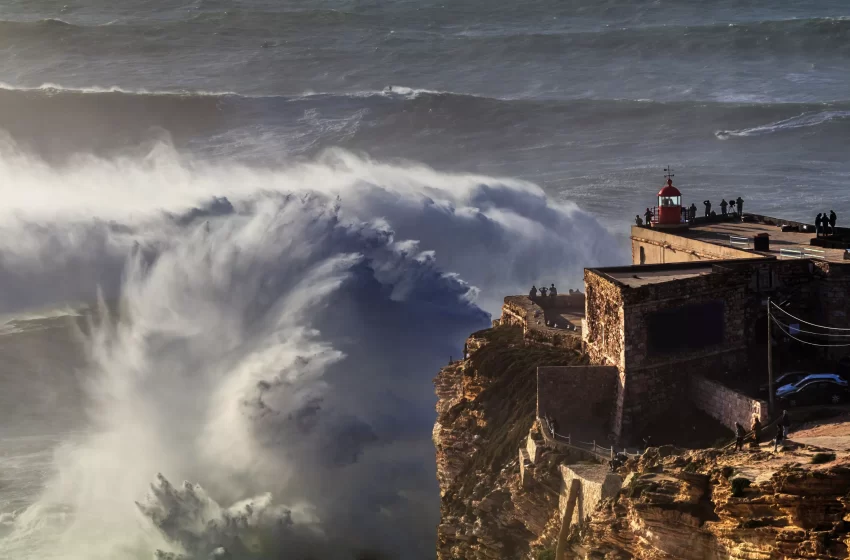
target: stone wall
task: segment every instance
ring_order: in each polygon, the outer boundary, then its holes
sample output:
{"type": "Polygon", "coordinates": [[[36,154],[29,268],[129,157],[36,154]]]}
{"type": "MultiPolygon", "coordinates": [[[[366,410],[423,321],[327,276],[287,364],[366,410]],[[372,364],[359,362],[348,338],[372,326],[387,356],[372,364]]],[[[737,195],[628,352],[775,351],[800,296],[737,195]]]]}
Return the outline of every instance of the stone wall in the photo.
{"type": "Polygon", "coordinates": [[[525,339],[530,342],[576,350],[580,349],[582,344],[581,335],[581,324],[576,327],[580,330],[568,330],[564,328],[553,328],[546,326],[546,313],[559,310],[570,310],[580,314],[584,310],[585,296],[581,292],[572,294],[559,295],[554,298],[539,298],[532,300],[527,296],[511,296],[505,297],[500,319],[494,322],[494,327],[500,325],[513,325],[522,327],[525,339]]]}
{"type": "Polygon", "coordinates": [[[602,365],[623,366],[623,295],[620,287],[591,269],[585,269],[585,283],[586,301],[584,327],[582,334],[586,350],[592,363],[602,365]]]}
{"type": "Polygon", "coordinates": [[[573,524],[580,525],[595,509],[599,502],[604,499],[616,496],[622,486],[622,479],[618,474],[609,472],[608,468],[603,465],[579,465],[559,465],[563,481],[559,498],[559,508],[564,524],[568,527],[573,524]],[[575,506],[569,520],[564,517],[567,512],[570,499],[569,491],[574,480],[578,481],[578,494],[575,498],[575,506]]]}
{"type": "Polygon", "coordinates": [[[549,366],[537,368],[537,417],[550,417],[555,419],[557,432],[563,435],[576,435],[589,441],[595,438],[604,441],[611,430],[610,420],[617,392],[617,383],[618,373],[616,368],[604,366],[549,366]]]}
{"type": "Polygon", "coordinates": [[[754,414],[759,416],[761,423],[766,424],[768,420],[768,406],[767,402],[751,398],[726,387],[719,383],[698,375],[692,375],[690,379],[690,398],[694,405],[714,418],[730,429],[734,430],[737,421],[748,430],[754,414]]]}
{"type": "Polygon", "coordinates": [[[652,264],[677,263],[711,260],[738,259],[749,259],[759,256],[753,253],[729,246],[718,245],[682,236],[675,232],[667,232],[644,227],[632,226],[631,232],[632,250],[632,264],[652,264]],[[645,260],[641,263],[640,253],[643,247],[645,260]]]}
{"type": "Polygon", "coordinates": [[[623,440],[635,441],[646,435],[644,430],[659,414],[678,406],[689,406],[691,379],[695,376],[739,371],[745,366],[747,358],[745,348],[734,351],[720,351],[688,360],[672,362],[628,371],[625,377],[622,406],[620,411],[619,430],[613,432],[623,440]]]}
{"type": "MultiPolygon", "coordinates": [[[[836,328],[850,328],[850,285],[850,263],[817,262],[817,273],[822,278],[817,287],[817,299],[819,306],[813,315],[818,318],[814,322],[836,328]]],[[[835,347],[828,349],[825,353],[825,357],[830,360],[835,361],[844,356],[848,355],[848,348],[835,347]]]]}

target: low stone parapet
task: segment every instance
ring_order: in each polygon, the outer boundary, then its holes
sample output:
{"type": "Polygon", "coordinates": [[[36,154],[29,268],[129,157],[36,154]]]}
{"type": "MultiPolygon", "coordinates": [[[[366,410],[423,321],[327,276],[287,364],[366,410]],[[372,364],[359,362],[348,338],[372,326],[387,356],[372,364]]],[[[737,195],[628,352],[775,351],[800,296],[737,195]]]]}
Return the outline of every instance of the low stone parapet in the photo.
{"type": "Polygon", "coordinates": [[[750,397],[725,386],[717,382],[698,375],[692,375],[690,381],[690,396],[693,403],[696,407],[711,416],[730,429],[734,431],[736,422],[740,423],[745,429],[749,429],[754,415],[758,416],[764,426],[768,421],[768,402],[750,397]]]}
{"type": "Polygon", "coordinates": [[[526,340],[533,343],[576,349],[581,349],[582,316],[583,318],[585,297],[582,293],[577,292],[572,294],[559,295],[555,297],[538,297],[533,299],[526,296],[509,296],[505,298],[500,319],[494,320],[494,325],[515,326],[522,327],[526,340]]]}
{"type": "Polygon", "coordinates": [[[563,481],[559,500],[559,508],[565,524],[581,524],[603,499],[614,497],[622,487],[622,477],[616,473],[612,473],[606,465],[559,465],[563,481]],[[573,487],[573,481],[579,481],[578,490],[580,494],[575,496],[576,504],[571,516],[567,518],[571,487],[573,487]]]}

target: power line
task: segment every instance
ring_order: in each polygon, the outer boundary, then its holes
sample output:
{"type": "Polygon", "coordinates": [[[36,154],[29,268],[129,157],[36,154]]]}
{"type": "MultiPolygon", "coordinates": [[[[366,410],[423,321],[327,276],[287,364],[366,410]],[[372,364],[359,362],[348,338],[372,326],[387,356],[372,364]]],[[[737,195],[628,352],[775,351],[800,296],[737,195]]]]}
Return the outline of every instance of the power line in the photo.
{"type": "Polygon", "coordinates": [[[830,327],[809,322],[798,318],[793,315],[780,307],[775,303],[771,301],[771,305],[772,305],[777,309],[796,321],[812,326],[828,330],[850,331],[850,328],[830,327]]]}
{"type": "MultiPolygon", "coordinates": [[[[828,333],[822,333],[811,331],[804,330],[797,327],[792,328],[798,333],[808,334],[810,335],[830,337],[835,337],[850,338],[850,334],[828,333]]],[[[778,324],[780,324],[791,330],[792,326],[788,324],[782,323],[778,320],[775,316],[771,315],[771,319],[778,324]]]]}
{"type": "Polygon", "coordinates": [[[776,319],[772,317],[771,318],[772,321],[777,324],[781,331],[791,338],[801,343],[806,344],[811,346],[822,347],[850,347],[850,343],[846,344],[820,344],[807,341],[798,338],[785,329],[785,325],[776,319]]]}

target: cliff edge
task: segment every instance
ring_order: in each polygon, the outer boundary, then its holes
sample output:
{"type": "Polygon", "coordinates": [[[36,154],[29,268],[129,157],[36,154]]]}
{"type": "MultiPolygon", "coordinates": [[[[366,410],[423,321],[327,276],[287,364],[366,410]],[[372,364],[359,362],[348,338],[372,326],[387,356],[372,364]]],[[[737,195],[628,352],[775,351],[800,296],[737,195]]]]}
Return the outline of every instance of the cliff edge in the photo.
{"type": "Polygon", "coordinates": [[[613,560],[637,559],[718,560],[847,559],[850,545],[850,453],[813,446],[811,441],[825,441],[823,434],[800,431],[796,440],[793,431],[785,449],[775,454],[770,444],[740,452],[716,449],[686,451],[667,446],[650,449],[620,467],[613,492],[593,491],[595,480],[610,482],[606,466],[590,462],[543,439],[535,419],[537,367],[584,365],[587,359],[577,350],[528,343],[519,327],[501,326],[473,334],[467,341],[469,356],[442,369],[435,380],[438,418],[433,431],[441,496],[441,519],[438,529],[437,560],[510,559],[549,560],[576,559],[613,560]],[[584,504],[573,502],[575,493],[584,504]]]}
{"type": "Polygon", "coordinates": [[[560,527],[557,517],[560,483],[558,467],[567,458],[555,449],[542,450],[533,474],[525,482],[521,481],[517,451],[535,426],[536,389],[536,369],[543,365],[580,365],[587,362],[580,352],[571,349],[524,345],[522,328],[514,326],[500,326],[473,334],[467,339],[468,358],[443,368],[435,379],[438,417],[433,432],[441,497],[441,521],[438,527],[437,559],[441,560],[515,558],[525,557],[532,550],[552,543],[560,527]]]}
{"type": "Polygon", "coordinates": [[[670,448],[653,448],[623,470],[630,470],[618,495],[602,503],[584,524],[570,533],[567,558],[610,559],[744,560],[811,559],[847,559],[850,535],[850,457],[791,442],[787,450],[775,453],[767,447],[738,453],[713,449],[673,454],[670,448]]]}

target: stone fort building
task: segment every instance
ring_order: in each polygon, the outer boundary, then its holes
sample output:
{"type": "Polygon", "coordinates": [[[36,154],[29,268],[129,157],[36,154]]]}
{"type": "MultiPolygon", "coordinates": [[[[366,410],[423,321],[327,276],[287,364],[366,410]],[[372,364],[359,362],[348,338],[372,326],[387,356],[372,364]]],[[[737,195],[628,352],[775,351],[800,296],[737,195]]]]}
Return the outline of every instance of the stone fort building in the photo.
{"type": "Polygon", "coordinates": [[[838,228],[821,237],[811,225],[749,213],[695,217],[681,201],[681,195],[669,179],[648,223],[631,227],[632,265],[584,270],[584,291],[552,298],[517,296],[506,298],[500,323],[521,325],[532,342],[583,348],[595,368],[542,368],[538,373],[538,415],[554,418],[562,431],[587,431],[590,417],[597,433],[607,430],[609,440],[637,442],[646,426],[677,405],[697,406],[732,429],[736,420],[747,426],[753,413],[767,419],[767,403],[759,399],[757,386],[767,381],[768,300],[781,305],[779,322],[773,322],[773,370],[777,374],[803,359],[810,367],[833,368],[847,352],[842,348],[812,346],[819,340],[794,324],[793,316],[817,325],[848,328],[850,309],[850,230],[838,228]]]}

